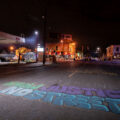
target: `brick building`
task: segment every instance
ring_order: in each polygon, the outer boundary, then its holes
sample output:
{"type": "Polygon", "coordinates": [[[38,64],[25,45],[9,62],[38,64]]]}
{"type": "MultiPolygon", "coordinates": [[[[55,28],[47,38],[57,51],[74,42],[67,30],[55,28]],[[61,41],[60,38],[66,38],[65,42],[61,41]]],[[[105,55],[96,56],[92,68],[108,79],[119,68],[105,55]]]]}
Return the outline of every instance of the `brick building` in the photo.
{"type": "Polygon", "coordinates": [[[61,39],[60,37],[59,42],[53,43],[46,43],[46,49],[45,47],[46,53],[46,55],[56,55],[56,57],[62,57],[60,56],[67,58],[75,58],[76,50],[76,42],[72,40],[72,35],[70,34],[61,34],[61,39]]]}
{"type": "Polygon", "coordinates": [[[113,59],[118,58],[120,59],[120,45],[112,45],[108,47],[107,47],[106,51],[107,50],[106,54],[107,52],[107,58],[110,59],[111,59],[115,58],[113,59]]]}

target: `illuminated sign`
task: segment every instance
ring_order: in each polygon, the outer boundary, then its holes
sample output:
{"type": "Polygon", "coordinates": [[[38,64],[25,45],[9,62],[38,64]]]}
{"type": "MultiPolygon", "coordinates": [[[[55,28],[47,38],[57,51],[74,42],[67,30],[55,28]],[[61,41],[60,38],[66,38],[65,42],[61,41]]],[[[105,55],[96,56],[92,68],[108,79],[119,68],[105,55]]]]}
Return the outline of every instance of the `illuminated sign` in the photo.
{"type": "Polygon", "coordinates": [[[44,50],[44,48],[42,48],[41,49],[40,44],[38,44],[37,49],[38,52],[43,52],[44,50]]]}

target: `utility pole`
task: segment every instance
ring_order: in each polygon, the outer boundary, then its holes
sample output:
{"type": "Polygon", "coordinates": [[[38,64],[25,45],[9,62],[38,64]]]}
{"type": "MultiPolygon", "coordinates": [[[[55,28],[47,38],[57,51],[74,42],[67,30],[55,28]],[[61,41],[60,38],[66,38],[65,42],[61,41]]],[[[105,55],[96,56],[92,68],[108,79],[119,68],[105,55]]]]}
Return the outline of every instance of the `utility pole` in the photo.
{"type": "Polygon", "coordinates": [[[43,22],[44,23],[43,30],[43,44],[44,48],[43,57],[43,65],[45,65],[46,59],[45,50],[46,52],[46,32],[47,18],[47,9],[45,9],[44,16],[42,16],[43,22]]]}
{"type": "Polygon", "coordinates": [[[20,63],[20,49],[19,51],[18,62],[19,65],[20,63]]]}
{"type": "MultiPolygon", "coordinates": [[[[18,48],[18,51],[19,53],[18,53],[18,64],[20,64],[20,60],[21,60],[20,46],[21,46],[19,41],[19,48],[18,48]]],[[[25,35],[22,32],[20,36],[21,36],[22,40],[24,39],[25,40],[25,35]]],[[[26,42],[24,41],[24,42],[26,42]]],[[[23,41],[22,41],[23,42],[23,41]]]]}
{"type": "Polygon", "coordinates": [[[40,32],[36,31],[34,33],[36,37],[36,64],[38,61],[38,53],[37,49],[38,45],[38,37],[39,33],[40,32]]]}

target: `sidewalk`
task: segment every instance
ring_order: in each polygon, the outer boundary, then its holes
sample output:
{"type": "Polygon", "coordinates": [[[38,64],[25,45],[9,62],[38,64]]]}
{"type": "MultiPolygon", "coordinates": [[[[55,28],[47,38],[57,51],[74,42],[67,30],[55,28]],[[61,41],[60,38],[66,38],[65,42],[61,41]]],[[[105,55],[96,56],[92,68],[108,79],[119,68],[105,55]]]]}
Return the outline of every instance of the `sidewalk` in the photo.
{"type": "Polygon", "coordinates": [[[120,61],[116,61],[114,60],[112,61],[104,61],[104,64],[113,65],[120,66],[120,61]]]}
{"type": "MultiPolygon", "coordinates": [[[[28,63],[22,62],[19,64],[16,62],[0,62],[0,66],[2,67],[3,66],[15,66],[24,67],[22,66],[31,67],[38,67],[43,65],[43,63],[42,62],[32,63],[28,63]]],[[[53,63],[48,61],[44,64],[47,65],[51,65],[53,63]]]]}
{"type": "MultiPolygon", "coordinates": [[[[38,62],[36,63],[30,63],[24,64],[24,66],[31,67],[38,67],[43,65],[43,63],[42,62],[38,62]]],[[[53,62],[48,62],[48,61],[44,64],[47,65],[51,65],[52,63],[53,62]]]]}
{"type": "Polygon", "coordinates": [[[109,65],[120,66],[120,62],[114,61],[83,61],[84,63],[88,63],[91,64],[89,63],[93,64],[104,65],[109,65]]]}
{"type": "MultiPolygon", "coordinates": [[[[17,62],[0,62],[0,66],[3,65],[7,65],[18,64],[17,62]]],[[[22,62],[19,64],[26,64],[26,62],[22,62]]]]}

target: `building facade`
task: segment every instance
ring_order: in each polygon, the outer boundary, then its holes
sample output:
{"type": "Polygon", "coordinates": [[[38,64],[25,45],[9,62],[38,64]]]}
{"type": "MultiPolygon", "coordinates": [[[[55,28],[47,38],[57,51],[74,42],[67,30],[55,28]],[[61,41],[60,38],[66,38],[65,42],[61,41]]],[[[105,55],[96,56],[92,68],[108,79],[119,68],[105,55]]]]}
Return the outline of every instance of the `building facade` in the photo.
{"type": "Polygon", "coordinates": [[[120,45],[112,45],[108,47],[107,46],[106,52],[108,60],[109,59],[120,59],[120,45]]]}
{"type": "Polygon", "coordinates": [[[70,34],[61,34],[61,40],[60,38],[59,42],[55,43],[46,43],[46,49],[45,47],[46,52],[46,55],[56,55],[56,57],[60,57],[71,58],[75,58],[76,50],[76,42],[72,40],[72,35],[70,34]]]}

